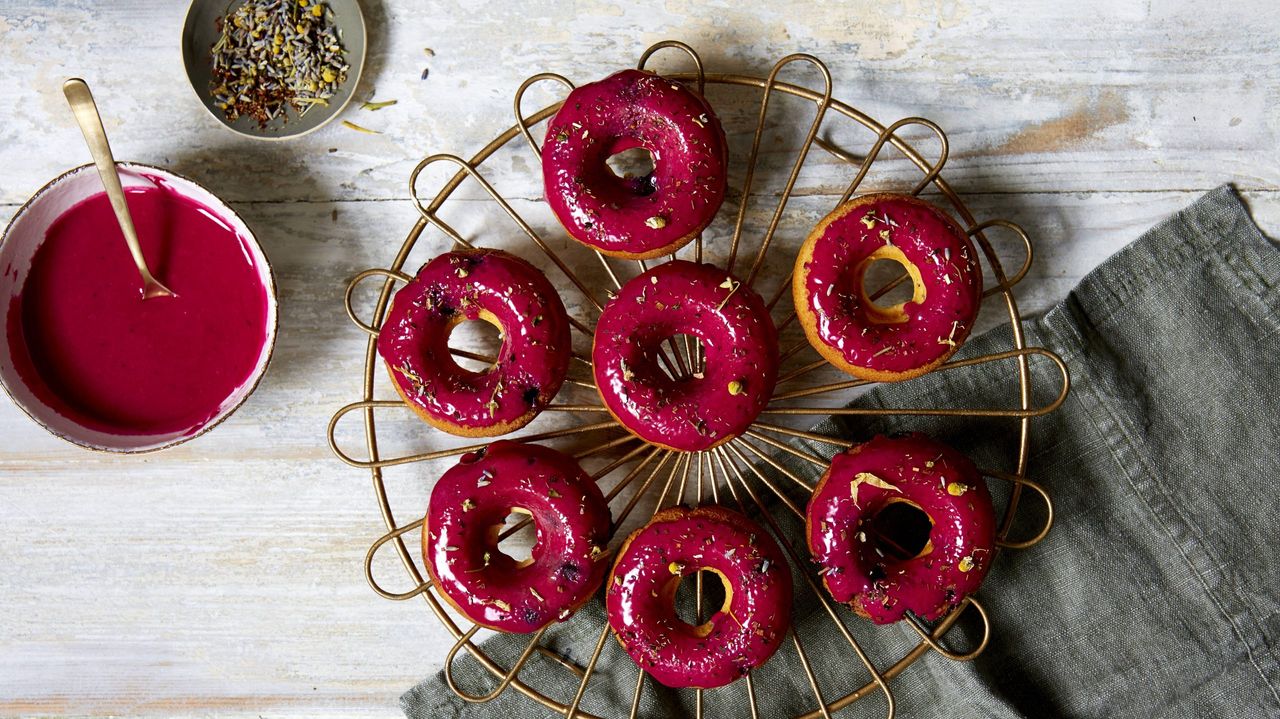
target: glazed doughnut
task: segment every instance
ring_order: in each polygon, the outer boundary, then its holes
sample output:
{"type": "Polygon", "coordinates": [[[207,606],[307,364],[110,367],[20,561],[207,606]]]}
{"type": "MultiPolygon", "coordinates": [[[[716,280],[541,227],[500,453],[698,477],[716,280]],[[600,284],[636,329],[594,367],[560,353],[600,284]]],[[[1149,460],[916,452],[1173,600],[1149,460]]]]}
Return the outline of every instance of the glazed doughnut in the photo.
{"type": "Polygon", "coordinates": [[[967,337],[976,318],[982,294],[982,278],[974,247],[966,234],[947,214],[927,203],[908,195],[876,194],[863,196],[838,207],[817,225],[800,248],[796,261],[793,285],[794,305],[809,342],[828,362],[857,377],[873,381],[900,381],[927,373],[947,360],[967,337]],[[862,279],[871,263],[880,259],[897,261],[906,269],[915,288],[911,300],[891,307],[879,307],[869,298],[862,279]]]}
{"type": "Polygon", "coordinates": [[[601,491],[573,458],[547,447],[499,440],[480,452],[466,454],[438,480],[432,492],[422,536],[423,553],[432,582],[458,611],[477,624],[496,630],[517,633],[533,632],[553,621],[563,621],[592,596],[601,584],[608,564],[602,560],[610,531],[611,516],[601,491]],[[506,518],[514,510],[530,514],[537,530],[530,559],[520,563],[500,551],[497,538],[506,518]]]}
{"type": "Polygon", "coordinates": [[[694,508],[674,507],[657,513],[649,524],[633,533],[620,548],[606,590],[606,605],[609,623],[622,646],[643,670],[667,687],[715,688],[729,683],[770,659],[789,629],[792,597],[791,572],[777,544],[766,531],[741,514],[720,507],[710,506],[694,508]],[[725,604],[700,626],[689,625],[676,616],[674,601],[680,580],[704,569],[717,573],[725,586],[725,604]]]}
{"type": "Polygon", "coordinates": [[[592,357],[594,380],[607,410],[630,432],[652,444],[681,451],[705,451],[739,435],[748,428],[768,402],[774,388],[779,363],[776,331],[766,305],[759,295],[720,268],[676,259],[658,266],[627,282],[605,308],[595,330],[592,357]],[[698,337],[705,350],[705,370],[689,378],[674,379],[662,371],[658,356],[660,343],[680,333],[698,337]]]}
{"type": "Polygon", "coordinates": [[[545,196],[558,219],[573,238],[605,254],[626,258],[645,259],[670,254],[698,236],[714,218],[724,198],[727,180],[727,145],[722,127],[706,100],[682,84],[645,71],[625,70],[572,91],[549,124],[542,153],[545,196]],[[651,152],[654,168],[648,176],[619,178],[605,162],[612,156],[637,146],[651,152]]]}
{"type": "Polygon", "coordinates": [[[890,437],[878,436],[835,457],[816,488],[807,509],[806,531],[809,547],[832,597],[878,625],[898,621],[907,610],[927,620],[936,620],[978,587],[990,567],[995,538],[995,517],[988,489],[972,462],[961,453],[920,433],[890,437]],[[916,556],[904,559],[883,551],[870,524],[881,511],[902,501],[926,513],[931,525],[928,541],[916,556]]]}
{"type": "Polygon", "coordinates": [[[555,396],[567,375],[571,349],[568,316],[556,290],[540,271],[515,255],[492,249],[463,249],[440,255],[422,267],[413,281],[396,292],[377,340],[378,351],[386,363],[394,387],[409,407],[430,424],[450,434],[475,437],[494,436],[514,431],[531,421],[555,396]],[[483,320],[497,327],[503,338],[495,364],[479,373],[459,367],[450,352],[447,339],[454,328],[465,320],[483,320]]]}

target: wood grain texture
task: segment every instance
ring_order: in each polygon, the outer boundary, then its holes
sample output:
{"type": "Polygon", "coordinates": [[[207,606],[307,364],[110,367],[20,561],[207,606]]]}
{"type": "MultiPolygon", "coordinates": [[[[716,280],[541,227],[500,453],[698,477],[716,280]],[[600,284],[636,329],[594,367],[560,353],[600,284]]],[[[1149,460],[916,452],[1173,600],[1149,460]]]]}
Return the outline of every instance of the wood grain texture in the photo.
{"type": "MultiPolygon", "coordinates": [[[[777,57],[801,50],[825,59],[835,76],[835,94],[885,122],[907,115],[929,116],[949,132],[953,152],[945,175],[979,218],[1008,217],[1033,233],[1038,259],[1018,292],[1024,310],[1048,308],[1102,259],[1210,187],[1235,181],[1266,231],[1280,233],[1280,7],[1268,0],[1235,3],[951,2],[713,4],[572,2],[486,3],[366,0],[372,47],[360,98],[398,99],[399,105],[374,113],[350,109],[345,117],[385,134],[364,136],[336,125],[287,144],[255,144],[225,131],[197,105],[182,73],[177,40],[185,6],[178,1],[0,0],[0,81],[8,100],[0,110],[0,220],[47,180],[88,158],[58,89],[64,75],[82,75],[93,85],[118,157],[161,165],[190,176],[230,201],[258,232],[279,276],[282,319],[277,354],[261,389],[218,431],[163,454],[129,459],[83,452],[46,435],[6,401],[0,409],[0,688],[0,716],[396,716],[398,693],[438,666],[450,642],[419,602],[391,603],[374,596],[360,574],[365,549],[382,530],[367,474],[337,462],[323,442],[332,411],[357,397],[365,342],[340,309],[345,281],[361,269],[386,264],[416,217],[407,192],[408,171],[424,154],[445,151],[468,155],[511,124],[511,95],[525,76],[547,69],[584,82],[627,64],[656,39],[677,38],[698,47],[712,71],[764,74],[777,57]]],[[[528,148],[514,144],[486,163],[486,172],[521,212],[600,284],[600,271],[559,233],[541,198],[528,148]]],[[[848,166],[815,150],[778,238],[783,251],[823,214],[853,173],[848,166]]],[[[547,265],[473,187],[464,187],[445,213],[467,235],[547,265]]],[[[407,519],[424,504],[439,463],[390,469],[386,477],[394,505],[407,519]]],[[[749,147],[755,103],[750,94],[715,89],[711,93],[738,157],[749,147]]],[[[766,166],[785,169],[798,140],[799,103],[782,103],[765,136],[766,166]]],[[[389,451],[426,451],[456,444],[414,422],[387,417],[380,432],[389,451]]],[[[902,187],[916,170],[889,156],[869,179],[869,188],[902,187]]],[[[862,148],[870,134],[843,120],[829,125],[836,141],[862,148]]],[[[389,588],[406,589],[403,571],[390,560],[376,565],[389,588]]],[[[446,248],[442,236],[427,234],[410,265],[446,248]]],[[[766,196],[780,188],[783,172],[771,171],[760,185],[766,196]]],[[[771,262],[761,282],[771,289],[787,263],[771,262]]],[[[724,252],[724,219],[708,241],[714,253],[724,252]]],[[[772,208],[756,203],[748,224],[759,228],[772,208]]],[[[797,68],[786,75],[812,87],[817,75],[797,68]]],[[[355,451],[361,446],[354,421],[341,435],[355,451]]],[[[530,110],[554,98],[535,89],[526,101],[530,110]]],[[[572,310],[586,314],[577,293],[565,291],[572,310]]],[[[422,187],[439,186],[443,173],[428,173],[422,187]]],[[[678,67],[679,57],[663,55],[659,67],[678,67]]]]}

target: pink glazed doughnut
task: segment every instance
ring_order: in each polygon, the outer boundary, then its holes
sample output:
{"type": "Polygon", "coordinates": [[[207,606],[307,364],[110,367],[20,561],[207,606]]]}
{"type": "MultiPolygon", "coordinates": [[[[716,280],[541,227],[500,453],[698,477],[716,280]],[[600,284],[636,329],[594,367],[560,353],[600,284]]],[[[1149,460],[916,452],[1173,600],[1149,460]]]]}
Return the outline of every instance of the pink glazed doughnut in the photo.
{"type": "Polygon", "coordinates": [[[647,259],[670,254],[698,236],[712,221],[724,198],[727,182],[727,145],[722,127],[706,100],[680,83],[646,71],[626,70],[573,90],[549,124],[542,153],[545,196],[560,222],[574,239],[607,255],[635,259],[647,259]],[[639,146],[652,153],[653,171],[643,178],[618,178],[605,162],[611,156],[639,146]]]}
{"type": "Polygon", "coordinates": [[[495,630],[516,633],[534,632],[552,621],[564,621],[597,591],[608,567],[603,558],[610,531],[611,516],[600,489],[571,457],[546,447],[499,440],[480,452],[466,454],[437,481],[431,495],[422,537],[423,553],[432,582],[455,608],[473,622],[495,630]],[[537,537],[530,559],[520,563],[500,551],[497,538],[506,518],[514,509],[530,514],[535,524],[537,537]]]}
{"type": "Polygon", "coordinates": [[[809,547],[832,597],[877,624],[894,623],[908,610],[927,620],[936,620],[979,586],[990,566],[995,539],[995,518],[989,491],[973,463],[961,453],[920,433],[890,437],[878,436],[835,457],[815,490],[807,509],[806,531],[809,547]],[[866,530],[877,514],[897,502],[905,502],[925,512],[932,526],[927,543],[917,556],[904,560],[884,553],[866,530]]]}
{"type": "Polygon", "coordinates": [[[555,396],[567,375],[570,356],[570,333],[568,316],[555,288],[539,270],[515,255],[492,249],[463,249],[440,255],[422,267],[413,281],[396,293],[378,337],[378,350],[386,364],[394,387],[406,403],[428,423],[450,434],[473,437],[495,436],[514,431],[531,421],[555,396]],[[464,321],[480,319],[495,325],[503,337],[496,363],[487,371],[477,372],[459,367],[450,352],[447,339],[454,328],[464,321]]]}
{"type": "Polygon", "coordinates": [[[792,597],[791,572],[777,544],[767,532],[743,515],[724,508],[709,506],[695,508],[673,507],[659,512],[649,524],[633,533],[620,548],[606,591],[607,617],[616,637],[635,662],[663,685],[675,688],[713,688],[726,685],[766,662],[777,649],[789,628],[792,597]],[[725,585],[725,604],[700,626],[688,625],[677,616],[674,603],[679,581],[702,570],[714,571],[725,585]]]}
{"type": "Polygon", "coordinates": [[[699,451],[712,448],[742,434],[766,406],[774,388],[779,364],[776,330],[762,297],[720,268],[676,259],[658,266],[628,281],[604,310],[595,330],[592,357],[594,378],[605,407],[629,431],[649,443],[680,451],[699,451]],[[657,357],[660,343],[679,333],[697,337],[705,349],[706,366],[700,377],[673,379],[662,370],[657,357]]]}
{"type": "Polygon", "coordinates": [[[837,208],[818,224],[801,247],[796,260],[793,287],[794,305],[810,344],[830,363],[861,379],[884,382],[899,381],[925,374],[945,362],[967,337],[975,321],[982,295],[982,278],[974,247],[966,234],[948,215],[930,204],[908,195],[875,194],[862,196],[837,208]],[[868,296],[862,280],[871,263],[880,259],[897,261],[906,269],[915,288],[912,300],[887,308],[877,306],[868,296]]]}

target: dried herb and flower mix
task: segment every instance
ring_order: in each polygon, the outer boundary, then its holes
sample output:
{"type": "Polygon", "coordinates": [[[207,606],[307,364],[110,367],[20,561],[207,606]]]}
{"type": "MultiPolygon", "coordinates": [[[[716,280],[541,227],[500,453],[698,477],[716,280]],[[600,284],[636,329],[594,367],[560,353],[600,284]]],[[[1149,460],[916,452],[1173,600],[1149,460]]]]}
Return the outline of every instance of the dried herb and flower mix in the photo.
{"type": "Polygon", "coordinates": [[[222,36],[212,47],[213,78],[210,83],[210,93],[229,121],[248,116],[264,127],[274,120],[288,121],[287,109],[291,107],[301,118],[314,105],[327,105],[347,78],[350,67],[336,29],[334,13],[326,4],[312,0],[247,0],[215,21],[222,36]]]}

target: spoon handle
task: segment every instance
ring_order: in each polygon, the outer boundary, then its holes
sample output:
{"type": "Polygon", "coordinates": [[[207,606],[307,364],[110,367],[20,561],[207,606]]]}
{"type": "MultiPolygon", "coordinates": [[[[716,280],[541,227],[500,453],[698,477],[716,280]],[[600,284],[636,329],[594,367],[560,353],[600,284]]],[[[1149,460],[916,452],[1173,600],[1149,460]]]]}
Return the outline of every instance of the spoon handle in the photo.
{"type": "Polygon", "coordinates": [[[172,294],[151,275],[145,260],[108,141],[98,110],[89,87],[82,79],[72,78],[64,82],[63,90],[89,148],[127,245],[144,282],[144,296],[153,296],[156,287],[164,291],[158,294],[172,294]]]}

